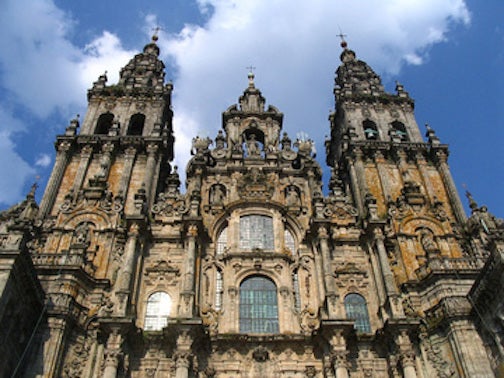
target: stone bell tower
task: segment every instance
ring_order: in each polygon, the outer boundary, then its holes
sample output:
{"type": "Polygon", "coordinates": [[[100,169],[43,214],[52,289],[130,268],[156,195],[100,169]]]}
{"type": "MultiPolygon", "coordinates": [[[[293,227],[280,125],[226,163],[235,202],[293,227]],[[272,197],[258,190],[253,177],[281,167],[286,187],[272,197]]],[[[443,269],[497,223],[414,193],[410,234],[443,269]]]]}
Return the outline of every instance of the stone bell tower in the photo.
{"type": "MultiPolygon", "coordinates": [[[[385,92],[380,78],[366,63],[356,58],[356,54],[342,41],[341,64],[336,72],[335,89],[336,111],[330,115],[331,137],[326,141],[327,164],[333,168],[332,180],[341,179],[357,206],[365,237],[365,246],[376,276],[378,313],[383,326],[383,333],[395,342],[398,360],[405,376],[414,376],[414,354],[408,346],[420,335],[421,348],[429,348],[448,360],[455,356],[455,363],[452,368],[463,372],[464,376],[491,376],[488,359],[485,354],[483,344],[470,319],[471,306],[466,296],[483,263],[481,254],[464,241],[462,235],[466,222],[466,216],[447,164],[448,147],[440,142],[433,129],[427,126],[425,142],[414,117],[414,102],[401,84],[396,83],[396,94],[385,92]]],[[[440,373],[446,366],[428,356],[429,363],[440,373]]]]}
{"type": "Polygon", "coordinates": [[[113,348],[121,344],[134,310],[137,260],[146,243],[147,210],[160,182],[169,171],[169,162],[173,157],[173,148],[171,99],[172,85],[164,82],[164,64],[159,58],[159,49],[156,43],[157,36],[121,70],[119,83],[108,85],[106,75],[101,75],[88,92],[88,110],[79,132],[79,121],[75,118],[56,141],[56,161],[38,212],[38,236],[33,243],[33,261],[47,297],[47,325],[40,339],[41,359],[30,368],[44,376],[60,375],[62,371],[64,354],[70,366],[74,348],[87,348],[96,341],[97,334],[95,317],[100,316],[101,337],[108,333],[110,339],[106,345],[104,376],[111,376],[122,358],[113,348]]]}

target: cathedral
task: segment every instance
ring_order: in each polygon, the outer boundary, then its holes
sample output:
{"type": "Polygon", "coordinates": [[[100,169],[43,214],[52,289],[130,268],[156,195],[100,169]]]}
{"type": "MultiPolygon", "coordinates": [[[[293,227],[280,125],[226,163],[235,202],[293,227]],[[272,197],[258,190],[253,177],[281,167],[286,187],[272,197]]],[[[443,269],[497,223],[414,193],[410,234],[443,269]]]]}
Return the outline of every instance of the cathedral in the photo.
{"type": "Polygon", "coordinates": [[[344,43],[334,81],[335,110],[330,114],[325,149],[330,176],[324,189],[321,166],[314,157],[314,141],[301,137],[293,139],[283,130],[283,113],[267,103],[250,72],[242,95],[222,113],[222,128],[213,138],[194,136],[183,191],[173,154],[177,136],[173,134],[171,100],[173,85],[165,82],[165,67],[160,58],[156,36],[121,69],[118,83],[110,84],[102,74],[89,90],[87,112],[82,122],[75,118],[55,140],[56,159],[40,204],[35,201],[35,186],[23,201],[0,214],[0,377],[130,378],[233,378],[498,377],[504,374],[504,224],[467,193],[471,214],[467,216],[448,167],[448,148],[429,126],[423,136],[414,117],[414,101],[399,82],[393,94],[385,91],[379,76],[344,43]]]}

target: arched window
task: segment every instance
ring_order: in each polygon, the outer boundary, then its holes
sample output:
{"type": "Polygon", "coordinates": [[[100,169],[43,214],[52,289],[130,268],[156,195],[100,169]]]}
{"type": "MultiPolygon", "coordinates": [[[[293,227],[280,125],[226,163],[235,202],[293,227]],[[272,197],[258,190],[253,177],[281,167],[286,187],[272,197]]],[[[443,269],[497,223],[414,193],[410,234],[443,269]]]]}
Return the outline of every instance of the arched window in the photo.
{"type": "Polygon", "coordinates": [[[367,306],[365,298],[360,295],[355,293],[351,293],[346,296],[344,300],[345,309],[347,318],[355,320],[354,326],[358,333],[370,333],[371,331],[367,306]]]}
{"type": "Polygon", "coordinates": [[[278,320],[277,290],[275,283],[266,277],[258,276],[254,276],[244,280],[240,286],[240,333],[278,333],[279,329],[278,320]]]}
{"type": "Polygon", "coordinates": [[[216,247],[216,254],[219,255],[223,254],[225,252],[227,245],[227,227],[224,227],[218,237],[216,247]]]}
{"type": "Polygon", "coordinates": [[[294,237],[290,231],[286,229],[284,232],[284,244],[286,251],[287,253],[288,251],[291,255],[295,255],[296,254],[295,243],[294,237]]]}
{"type": "Polygon", "coordinates": [[[96,136],[97,135],[107,135],[112,125],[114,119],[114,115],[111,113],[105,113],[100,115],[98,119],[95,131],[96,136]]]}
{"type": "Polygon", "coordinates": [[[145,115],[138,113],[132,116],[129,123],[127,135],[137,135],[141,136],[142,135],[145,121],[145,115]]]}
{"type": "Polygon", "coordinates": [[[147,304],[144,326],[145,331],[151,331],[160,330],[164,328],[167,324],[167,320],[171,310],[172,301],[170,297],[167,293],[163,292],[157,292],[150,295],[148,299],[147,304]]]}
{"type": "Polygon", "coordinates": [[[397,121],[393,121],[395,122],[392,122],[392,127],[395,133],[401,141],[407,141],[409,140],[405,125],[401,122],[397,121]]]}
{"type": "Polygon", "coordinates": [[[363,122],[363,126],[365,138],[368,140],[377,140],[379,135],[378,132],[377,126],[376,126],[375,122],[374,122],[370,120],[366,120],[364,121],[363,122]]]}
{"type": "Polygon", "coordinates": [[[240,217],[240,249],[251,250],[253,249],[274,250],[274,241],[273,222],[271,217],[260,215],[249,215],[240,217]]]}

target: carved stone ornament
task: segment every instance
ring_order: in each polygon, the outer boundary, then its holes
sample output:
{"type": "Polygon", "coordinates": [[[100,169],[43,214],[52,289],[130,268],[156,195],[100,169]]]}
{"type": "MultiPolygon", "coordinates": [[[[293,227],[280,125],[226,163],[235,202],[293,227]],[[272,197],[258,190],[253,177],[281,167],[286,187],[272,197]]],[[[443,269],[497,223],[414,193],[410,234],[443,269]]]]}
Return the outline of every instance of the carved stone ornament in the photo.
{"type": "Polygon", "coordinates": [[[79,378],[83,376],[83,370],[86,364],[87,360],[89,356],[91,338],[85,338],[82,336],[78,336],[76,341],[69,349],[66,359],[65,363],[62,370],[62,378],[79,378]]]}
{"type": "Polygon", "coordinates": [[[246,174],[242,176],[238,183],[238,192],[242,198],[251,199],[267,199],[271,198],[274,192],[275,187],[273,182],[257,167],[252,167],[246,174]]]}
{"type": "Polygon", "coordinates": [[[177,216],[181,216],[189,211],[185,201],[184,196],[178,195],[174,198],[170,198],[164,193],[160,193],[156,202],[152,207],[152,213],[157,215],[168,216],[166,217],[177,216]]]}
{"type": "Polygon", "coordinates": [[[255,361],[260,362],[264,362],[268,360],[269,358],[269,354],[268,350],[264,347],[263,346],[259,346],[253,351],[252,355],[255,361]]]}

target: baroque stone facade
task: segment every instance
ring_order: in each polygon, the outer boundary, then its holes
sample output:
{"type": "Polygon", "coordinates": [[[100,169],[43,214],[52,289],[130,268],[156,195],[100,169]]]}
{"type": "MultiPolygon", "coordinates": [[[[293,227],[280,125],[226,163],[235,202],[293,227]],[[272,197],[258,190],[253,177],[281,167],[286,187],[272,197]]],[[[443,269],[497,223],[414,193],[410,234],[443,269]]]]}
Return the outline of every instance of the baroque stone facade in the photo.
{"type": "Polygon", "coordinates": [[[394,94],[386,93],[377,74],[344,44],[335,81],[335,111],[330,116],[330,136],[326,142],[326,160],[331,169],[328,194],[323,192],[322,171],[314,155],[314,142],[306,138],[291,139],[282,129],[283,113],[266,102],[250,73],[248,85],[237,103],[223,113],[222,128],[214,139],[194,136],[184,194],[176,167],[170,164],[173,158],[171,84],[164,84],[164,68],[155,38],[121,70],[119,83],[110,86],[103,74],[88,92],[89,108],[81,127],[76,118],[56,140],[56,161],[41,203],[35,204],[33,190],[25,201],[0,215],[1,301],[1,332],[13,341],[13,329],[24,331],[14,353],[4,353],[3,374],[31,377],[198,377],[241,378],[270,377],[300,378],[397,377],[495,377],[503,371],[503,223],[469,197],[472,213],[467,219],[447,165],[448,149],[429,126],[424,140],[414,118],[414,102],[399,83],[394,94]]]}

